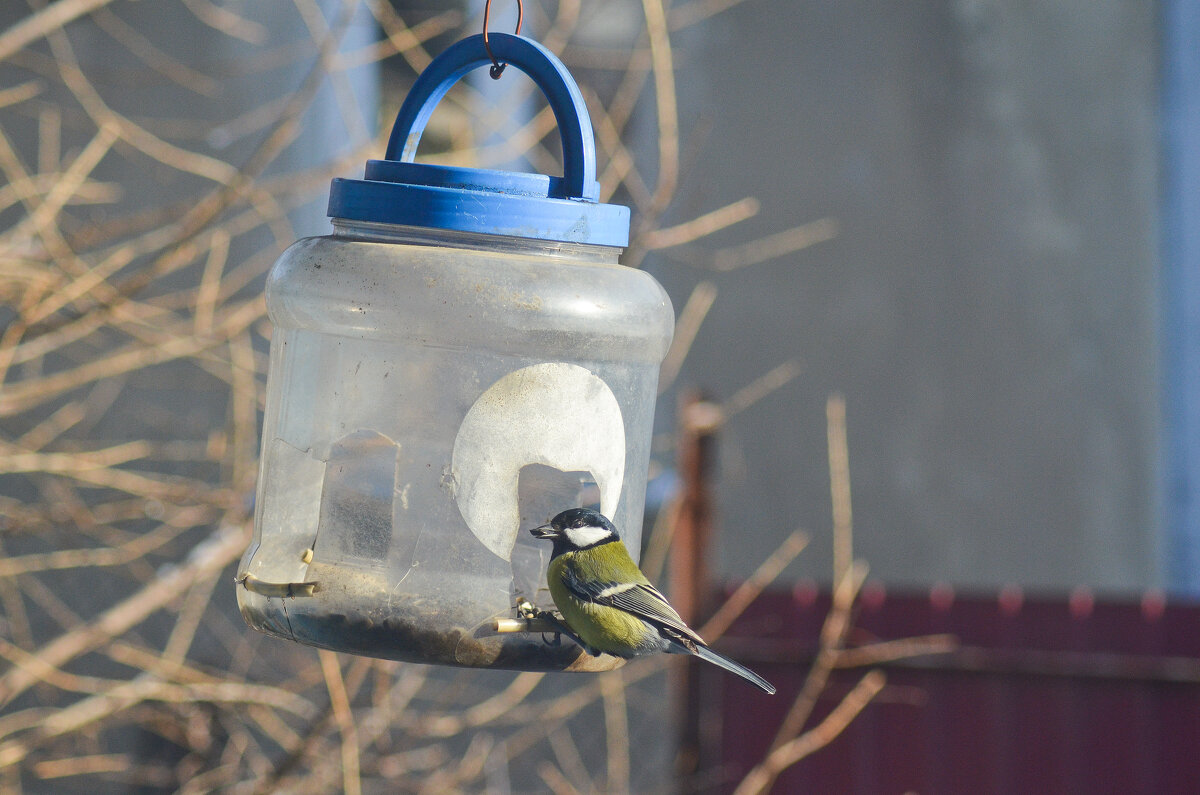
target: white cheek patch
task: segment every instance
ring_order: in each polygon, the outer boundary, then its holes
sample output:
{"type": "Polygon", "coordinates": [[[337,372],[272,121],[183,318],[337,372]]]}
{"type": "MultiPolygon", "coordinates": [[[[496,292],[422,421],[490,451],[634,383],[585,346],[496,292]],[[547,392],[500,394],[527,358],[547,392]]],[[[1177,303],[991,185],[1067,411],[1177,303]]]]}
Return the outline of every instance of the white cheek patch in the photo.
{"type": "Polygon", "coordinates": [[[576,547],[587,547],[609,539],[611,534],[607,529],[600,527],[590,527],[573,528],[569,528],[564,531],[564,534],[572,545],[576,547]]]}

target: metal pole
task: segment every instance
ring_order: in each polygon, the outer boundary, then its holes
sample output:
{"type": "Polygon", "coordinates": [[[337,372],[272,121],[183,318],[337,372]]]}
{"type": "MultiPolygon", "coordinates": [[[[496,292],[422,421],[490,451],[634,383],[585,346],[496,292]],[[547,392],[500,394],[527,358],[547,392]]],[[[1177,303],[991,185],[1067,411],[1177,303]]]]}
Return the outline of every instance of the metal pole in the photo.
{"type": "MultiPolygon", "coordinates": [[[[711,482],[715,448],[715,432],[720,423],[720,408],[705,400],[694,390],[683,394],[680,399],[677,451],[677,470],[681,480],[680,503],[673,535],[669,565],[670,598],[683,619],[693,627],[709,614],[712,599],[711,576],[708,563],[709,551],[714,534],[713,488],[711,482]]],[[[702,733],[703,717],[700,713],[699,678],[695,660],[689,657],[678,666],[674,694],[679,730],[678,778],[680,791],[696,792],[691,777],[704,768],[702,733]]]]}

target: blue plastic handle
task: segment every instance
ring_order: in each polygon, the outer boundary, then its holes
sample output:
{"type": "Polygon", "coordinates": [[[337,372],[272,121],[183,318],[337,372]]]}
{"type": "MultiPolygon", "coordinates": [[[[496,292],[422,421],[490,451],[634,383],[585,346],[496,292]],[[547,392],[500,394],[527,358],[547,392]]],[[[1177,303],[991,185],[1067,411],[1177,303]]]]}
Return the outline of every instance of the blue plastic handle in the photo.
{"type": "MultiPolygon", "coordinates": [[[[555,55],[538,43],[520,36],[489,32],[488,40],[493,53],[499,61],[513,65],[530,77],[544,94],[555,116],[563,149],[563,184],[566,198],[598,199],[595,146],[591,122],[582,94],[567,69],[555,55]]],[[[434,109],[448,90],[467,72],[493,62],[483,45],[483,35],[477,34],[456,43],[434,59],[418,78],[399,111],[390,136],[385,157],[389,160],[413,161],[424,129],[434,109]]]]}

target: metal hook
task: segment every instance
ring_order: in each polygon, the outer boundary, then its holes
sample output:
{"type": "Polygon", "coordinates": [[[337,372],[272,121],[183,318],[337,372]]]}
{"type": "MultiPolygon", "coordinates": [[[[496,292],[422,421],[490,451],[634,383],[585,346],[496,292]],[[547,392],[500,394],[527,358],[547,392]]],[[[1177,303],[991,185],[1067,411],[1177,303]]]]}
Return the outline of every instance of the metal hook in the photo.
{"type": "MultiPolygon", "coordinates": [[[[488,40],[488,28],[491,0],[486,0],[483,19],[483,43],[488,55],[492,61],[492,65],[489,70],[489,74],[493,80],[499,80],[507,64],[500,63],[493,54],[490,48],[488,40]]],[[[514,35],[519,35],[521,28],[523,17],[523,9],[522,0],[517,0],[518,12],[518,16],[514,35]]]]}

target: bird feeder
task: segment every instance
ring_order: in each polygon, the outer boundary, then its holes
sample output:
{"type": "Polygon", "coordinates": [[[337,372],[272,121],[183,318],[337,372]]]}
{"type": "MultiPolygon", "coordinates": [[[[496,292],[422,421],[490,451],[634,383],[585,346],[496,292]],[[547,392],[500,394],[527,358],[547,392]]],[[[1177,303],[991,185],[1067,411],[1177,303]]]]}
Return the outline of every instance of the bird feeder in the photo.
{"type": "Polygon", "coordinates": [[[600,202],[591,121],[576,83],[555,55],[528,38],[492,33],[490,54],[526,73],[544,93],[556,118],[563,149],[563,177],[417,164],[413,160],[424,126],[443,95],[465,73],[493,62],[482,35],[464,39],[436,58],[419,78],[400,110],[383,160],[368,160],[364,179],[333,179],[329,203],[333,234],[300,240],[284,252],[269,274],[265,295],[273,331],[253,539],[241,562],[236,588],[241,615],[256,630],[310,645],[369,656],[426,663],[533,670],[598,670],[619,661],[587,656],[574,644],[543,633],[496,631],[536,608],[553,609],[544,583],[550,548],[526,532],[568,507],[593,505],[615,521],[632,553],[639,549],[658,370],[672,336],[674,317],[668,297],[652,276],[617,263],[630,229],[628,208],[600,202]]]}

